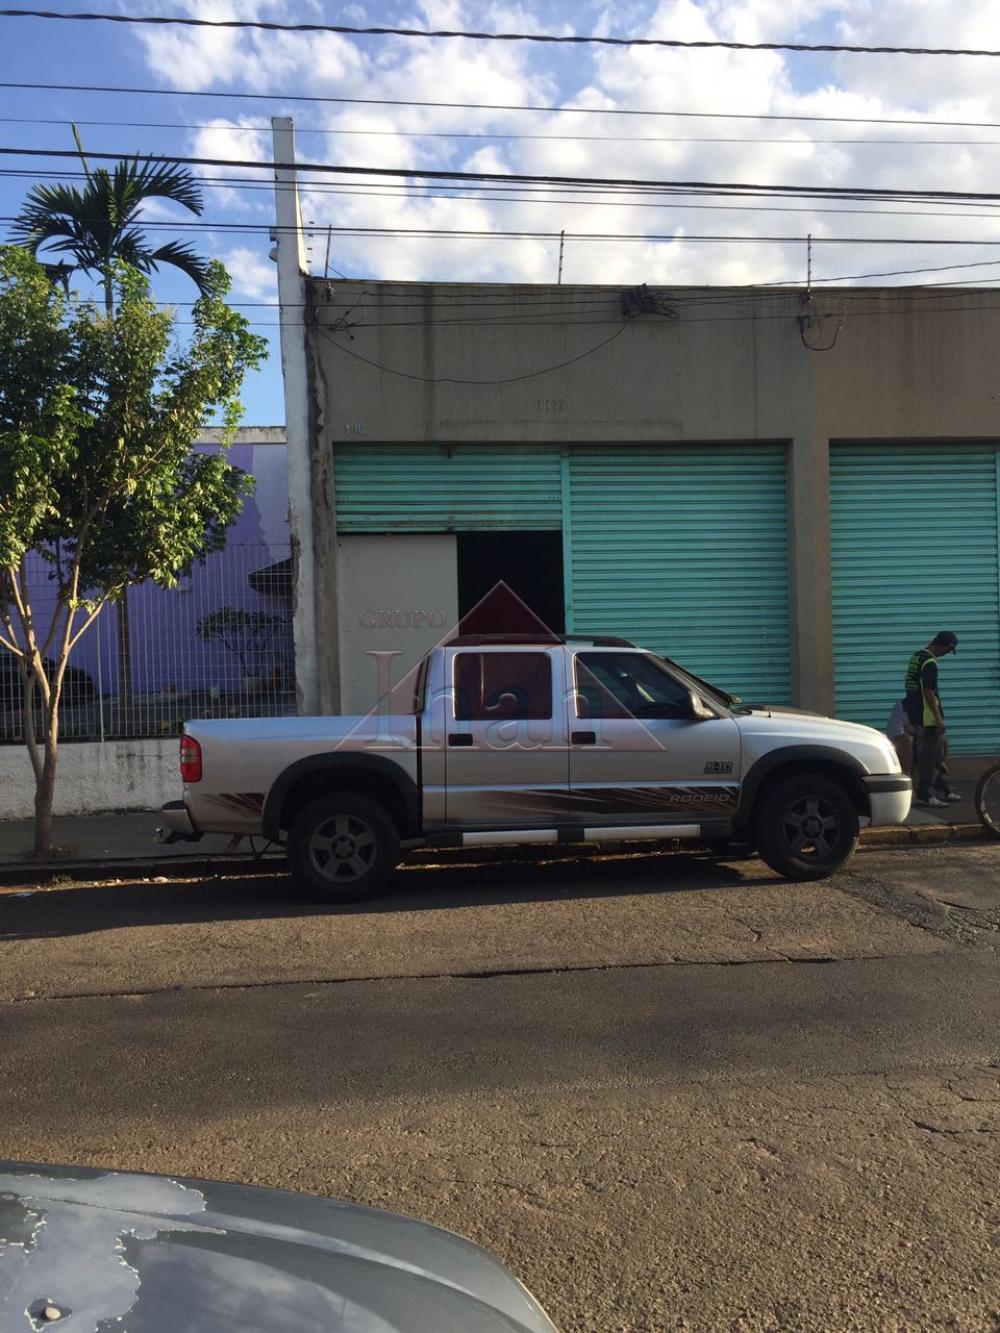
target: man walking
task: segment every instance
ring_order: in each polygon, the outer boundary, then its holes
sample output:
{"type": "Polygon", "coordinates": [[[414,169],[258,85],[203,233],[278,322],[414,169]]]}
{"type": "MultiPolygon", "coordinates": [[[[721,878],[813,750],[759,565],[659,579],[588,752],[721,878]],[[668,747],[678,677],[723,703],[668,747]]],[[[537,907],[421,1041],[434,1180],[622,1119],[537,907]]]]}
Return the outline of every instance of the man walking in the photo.
{"type": "Polygon", "coordinates": [[[957,650],[957,635],[950,631],[940,631],[928,646],[911,655],[906,671],[904,707],[907,716],[916,733],[917,805],[943,806],[948,803],[935,794],[933,788],[942,759],[942,745],[946,729],[938,684],[938,659],[957,650]]]}

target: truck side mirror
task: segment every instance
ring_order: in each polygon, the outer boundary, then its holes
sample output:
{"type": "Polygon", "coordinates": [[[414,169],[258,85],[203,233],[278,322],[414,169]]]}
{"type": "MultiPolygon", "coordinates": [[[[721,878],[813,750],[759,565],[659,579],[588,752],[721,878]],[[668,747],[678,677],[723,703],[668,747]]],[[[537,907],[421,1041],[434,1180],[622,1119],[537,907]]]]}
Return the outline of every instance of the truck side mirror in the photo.
{"type": "Polygon", "coordinates": [[[712,710],[708,708],[698,694],[690,689],[687,694],[688,711],[687,715],[691,721],[701,721],[714,719],[716,715],[712,710]]]}

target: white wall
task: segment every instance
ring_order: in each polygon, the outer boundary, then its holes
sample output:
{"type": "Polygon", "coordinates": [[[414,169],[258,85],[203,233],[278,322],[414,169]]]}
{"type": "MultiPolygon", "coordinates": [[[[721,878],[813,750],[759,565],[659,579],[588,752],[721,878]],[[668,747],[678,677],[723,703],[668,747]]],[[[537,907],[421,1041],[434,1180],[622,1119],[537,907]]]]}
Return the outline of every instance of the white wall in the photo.
{"type": "Polygon", "coordinates": [[[381,658],[385,684],[394,688],[430,649],[455,628],[458,618],[457,556],[455,534],[344,535],[338,539],[342,708],[344,714],[366,714],[380,698],[379,679],[379,654],[394,653],[399,655],[381,658]]]}
{"type": "MultiPolygon", "coordinates": [[[[125,740],[102,743],[67,743],[61,746],[55,800],[55,813],[60,816],[120,811],[157,811],[164,802],[181,798],[177,737],[159,739],[125,740]]],[[[26,750],[20,745],[0,745],[0,820],[33,817],[34,781],[26,750]]]]}

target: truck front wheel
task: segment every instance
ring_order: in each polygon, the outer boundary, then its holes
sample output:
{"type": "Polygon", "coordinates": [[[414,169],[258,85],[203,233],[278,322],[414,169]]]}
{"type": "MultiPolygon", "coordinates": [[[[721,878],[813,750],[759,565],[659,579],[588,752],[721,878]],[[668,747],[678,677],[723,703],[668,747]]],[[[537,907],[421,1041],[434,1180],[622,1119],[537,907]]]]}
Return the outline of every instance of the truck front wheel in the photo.
{"type": "Polygon", "coordinates": [[[851,796],[839,782],[820,773],[804,773],[780,780],[762,794],[755,812],[753,824],[756,845],[764,861],[779,874],[794,880],[813,880],[828,877],[848,861],[856,848],[859,829],[858,814],[851,796]]]}
{"type": "Polygon", "coordinates": [[[314,800],[297,815],[289,831],[287,849],[289,865],[295,882],[328,902],[343,903],[361,900],[381,888],[393,873],[399,853],[399,834],[394,822],[382,805],[367,796],[345,792],[328,794],[314,800]]]}

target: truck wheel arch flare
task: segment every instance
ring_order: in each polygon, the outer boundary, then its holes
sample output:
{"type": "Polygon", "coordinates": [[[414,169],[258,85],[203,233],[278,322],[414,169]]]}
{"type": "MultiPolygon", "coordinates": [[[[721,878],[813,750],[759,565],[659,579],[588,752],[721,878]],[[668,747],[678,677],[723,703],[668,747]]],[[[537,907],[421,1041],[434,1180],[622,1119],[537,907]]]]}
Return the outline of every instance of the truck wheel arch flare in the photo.
{"type": "Polygon", "coordinates": [[[398,765],[383,756],[353,753],[343,754],[334,752],[305,757],[288,766],[273,782],[267,795],[262,814],[262,831],[267,838],[278,839],[282,826],[282,815],[286,800],[299,781],[305,778],[329,775],[332,784],[348,784],[352,773],[363,775],[365,779],[374,778],[390,787],[401,802],[405,826],[400,832],[404,835],[418,829],[420,822],[420,798],[418,786],[398,765]]]}

